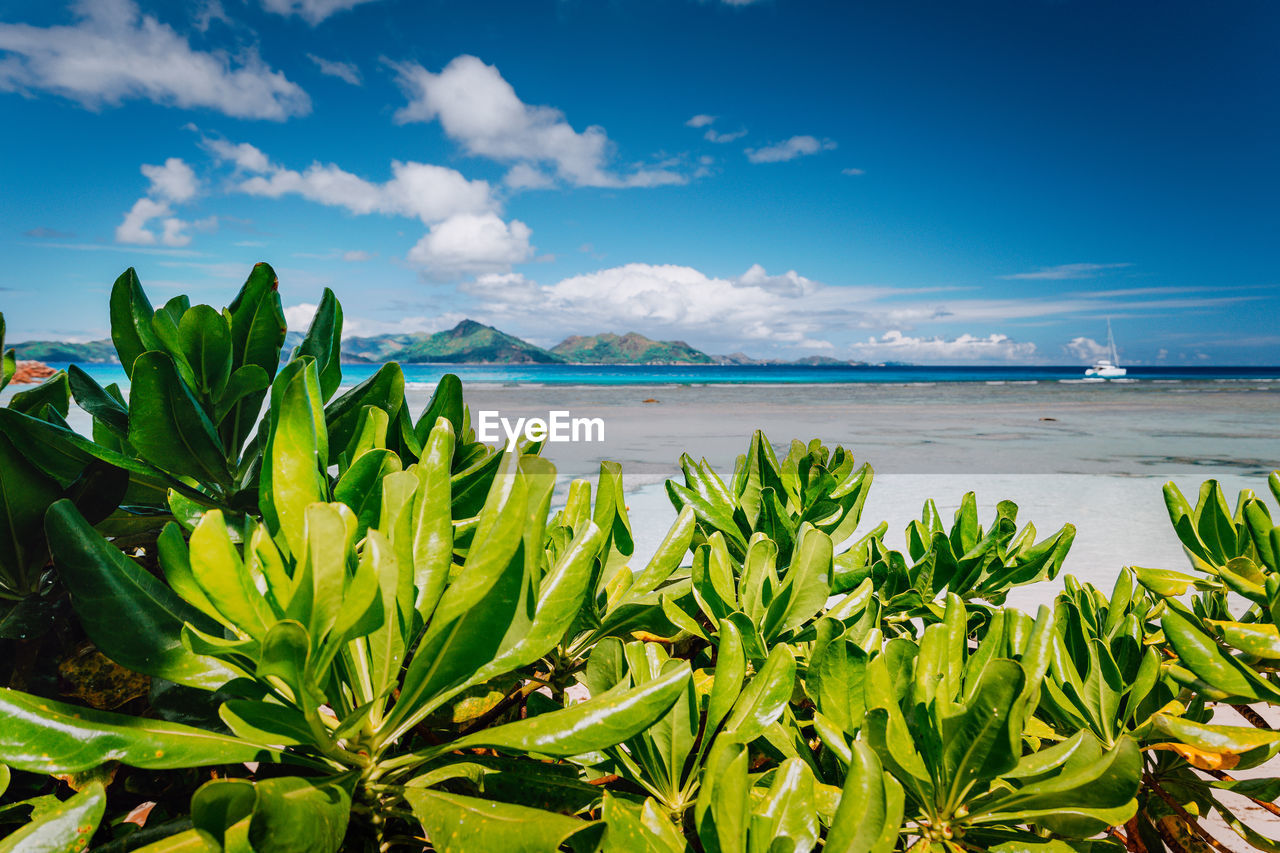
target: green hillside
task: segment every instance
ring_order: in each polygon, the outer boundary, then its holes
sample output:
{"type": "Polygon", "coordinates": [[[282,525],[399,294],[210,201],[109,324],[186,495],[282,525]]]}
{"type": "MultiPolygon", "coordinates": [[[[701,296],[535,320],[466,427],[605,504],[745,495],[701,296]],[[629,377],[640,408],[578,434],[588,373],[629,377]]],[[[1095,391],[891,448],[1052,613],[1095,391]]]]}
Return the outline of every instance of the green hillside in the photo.
{"type": "Polygon", "coordinates": [[[45,362],[102,363],[115,363],[119,361],[111,340],[107,339],[80,343],[48,341],[35,341],[19,342],[11,344],[18,360],[32,360],[45,362]]]}
{"type": "Polygon", "coordinates": [[[550,352],[493,328],[471,320],[464,320],[452,329],[431,334],[424,333],[387,335],[370,338],[352,338],[344,342],[344,351],[356,361],[381,362],[392,360],[404,363],[554,363],[563,360],[550,352]]]}
{"type": "Polygon", "coordinates": [[[655,341],[637,333],[632,332],[622,335],[607,333],[590,336],[571,336],[552,348],[551,352],[568,362],[581,363],[625,364],[713,364],[715,359],[681,341],[655,341]]]}

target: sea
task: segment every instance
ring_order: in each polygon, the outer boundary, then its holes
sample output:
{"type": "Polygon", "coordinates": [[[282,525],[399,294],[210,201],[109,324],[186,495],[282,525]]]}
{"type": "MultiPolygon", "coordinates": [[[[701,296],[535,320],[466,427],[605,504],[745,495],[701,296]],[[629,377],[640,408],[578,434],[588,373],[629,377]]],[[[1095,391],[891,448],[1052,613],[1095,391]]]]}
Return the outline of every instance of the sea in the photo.
{"type": "MultiPolygon", "coordinates": [[[[974,383],[1052,383],[1097,382],[1085,379],[1081,365],[1035,366],[964,366],[742,365],[599,365],[577,364],[402,364],[408,388],[432,388],[445,373],[457,374],[465,385],[477,383],[492,385],[523,386],[738,385],[881,384],[898,385],[967,382],[974,383]]],[[[1125,378],[1109,382],[1280,382],[1280,366],[1133,366],[1125,378]]],[[[101,384],[127,384],[127,378],[119,364],[79,364],[101,384]]],[[[356,385],[377,371],[381,365],[347,364],[342,368],[344,386],[356,385]]],[[[66,369],[67,364],[51,363],[51,367],[66,369]]]]}

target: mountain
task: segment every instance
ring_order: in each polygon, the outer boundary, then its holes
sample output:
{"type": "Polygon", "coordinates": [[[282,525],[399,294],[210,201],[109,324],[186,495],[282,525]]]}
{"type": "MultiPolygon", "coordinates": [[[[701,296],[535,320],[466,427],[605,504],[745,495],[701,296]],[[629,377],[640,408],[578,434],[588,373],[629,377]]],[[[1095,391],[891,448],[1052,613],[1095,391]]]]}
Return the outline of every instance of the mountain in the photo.
{"type": "Polygon", "coordinates": [[[34,341],[16,342],[11,345],[15,351],[17,359],[46,362],[107,363],[118,363],[118,358],[112,341],[108,339],[81,343],[48,341],[34,341]]]}
{"type": "Polygon", "coordinates": [[[494,328],[468,319],[461,322],[452,329],[431,334],[417,333],[384,335],[367,338],[350,338],[343,341],[343,359],[355,362],[379,363],[392,360],[404,363],[554,363],[562,361],[557,355],[494,328]]]}
{"type": "Polygon", "coordinates": [[[723,365],[755,365],[764,363],[741,352],[735,352],[727,355],[717,355],[713,356],[715,363],[723,365]]]}
{"type": "Polygon", "coordinates": [[[841,360],[825,356],[811,355],[789,362],[796,365],[807,366],[865,366],[865,363],[845,360],[841,360]]]}
{"type": "Polygon", "coordinates": [[[634,332],[621,335],[607,333],[589,336],[570,336],[549,351],[570,363],[625,364],[713,364],[713,358],[681,341],[656,341],[634,332]]]}

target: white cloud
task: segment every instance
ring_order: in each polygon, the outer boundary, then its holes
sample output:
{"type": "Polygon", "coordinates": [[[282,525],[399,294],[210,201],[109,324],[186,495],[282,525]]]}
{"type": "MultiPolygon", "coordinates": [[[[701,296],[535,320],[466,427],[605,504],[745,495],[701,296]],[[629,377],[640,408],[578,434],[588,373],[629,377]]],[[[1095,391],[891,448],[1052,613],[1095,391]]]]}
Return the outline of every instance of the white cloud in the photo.
{"type": "MultiPolygon", "coordinates": [[[[449,312],[438,316],[406,316],[389,321],[344,314],[342,335],[343,339],[400,333],[431,333],[451,328],[467,317],[463,313],[449,312]]],[[[318,307],[315,303],[300,303],[283,309],[288,328],[295,331],[305,331],[309,326],[318,307]]]]}
{"type": "Polygon", "coordinates": [[[150,222],[159,217],[165,216],[172,211],[168,202],[154,200],[146,196],[137,200],[131,209],[126,213],[122,222],[116,229],[115,238],[118,242],[145,245],[156,244],[157,235],[147,227],[150,222]]]}
{"type": "Polygon", "coordinates": [[[705,114],[699,114],[692,117],[685,123],[687,127],[696,128],[700,128],[708,126],[714,123],[717,117],[705,114]]]}
{"type": "Polygon", "coordinates": [[[207,138],[203,140],[202,145],[220,160],[234,163],[238,170],[257,173],[266,172],[272,170],[269,158],[259,149],[248,143],[233,144],[225,140],[207,138]]]}
{"type": "MultiPolygon", "coordinates": [[[[415,218],[430,229],[409,251],[406,259],[430,277],[440,279],[475,274],[505,271],[532,258],[531,229],[521,221],[504,222],[499,215],[501,206],[487,181],[469,180],[455,170],[430,164],[392,161],[392,177],[384,183],[372,182],[332,164],[314,163],[301,172],[275,164],[257,148],[246,143],[234,144],[220,140],[205,140],[205,146],[223,161],[235,164],[238,178],[232,189],[249,195],[276,198],[292,194],[323,205],[342,208],[356,215],[377,214],[415,218]]],[[[345,260],[365,260],[364,253],[346,253],[345,260]]]]}
{"type": "Polygon", "coordinates": [[[719,133],[712,128],[709,128],[704,135],[704,139],[710,142],[718,144],[725,144],[736,140],[746,135],[748,130],[743,129],[733,132],[729,132],[719,133]]]}
{"type": "Polygon", "coordinates": [[[1091,363],[1103,357],[1109,357],[1109,348],[1093,339],[1081,336],[1074,338],[1063,347],[1064,351],[1073,358],[1083,363],[1091,363]]]}
{"type": "Polygon", "coordinates": [[[953,339],[916,337],[908,336],[897,330],[889,330],[878,338],[873,337],[864,342],[853,344],[850,349],[853,357],[866,361],[895,361],[920,363],[997,362],[1018,362],[1030,360],[1036,356],[1036,345],[1031,342],[1018,342],[1003,334],[993,333],[986,337],[963,334],[953,339]]]}
{"type": "Polygon", "coordinates": [[[200,183],[193,170],[181,158],[168,158],[163,165],[142,164],[141,173],[151,181],[146,196],[137,200],[117,227],[115,234],[117,242],[139,245],[154,245],[158,243],[168,247],[184,247],[192,241],[188,229],[194,227],[200,230],[210,230],[216,227],[217,219],[212,217],[193,223],[172,216],[172,204],[190,201],[200,192],[200,183]],[[160,220],[159,234],[150,227],[153,220],[160,220]]]}
{"type": "Polygon", "coordinates": [[[861,176],[865,174],[865,170],[858,168],[849,167],[841,170],[841,174],[848,176],[861,176]]]}
{"type": "Polygon", "coordinates": [[[362,82],[358,67],[354,63],[328,60],[308,52],[307,57],[316,65],[322,74],[340,79],[352,85],[360,86],[362,82]]]}
{"type": "Polygon", "coordinates": [[[262,0],[262,7],[268,11],[287,16],[296,14],[313,26],[318,24],[333,15],[373,1],[374,0],[262,0]]]}
{"type": "Polygon", "coordinates": [[[554,186],[554,180],[539,169],[526,163],[517,163],[507,173],[504,177],[504,183],[513,190],[536,189],[544,189],[554,186]]]}
{"type": "Polygon", "coordinates": [[[519,220],[505,222],[494,213],[478,214],[463,213],[451,217],[432,226],[428,232],[408,253],[407,260],[424,268],[429,276],[440,279],[470,274],[488,274],[508,272],[514,264],[525,262],[533,256],[533,248],[529,242],[531,230],[519,220]]]}
{"type": "Polygon", "coordinates": [[[141,165],[141,173],[151,181],[150,193],[173,202],[181,203],[192,199],[199,191],[199,182],[193,170],[180,158],[172,157],[167,159],[163,165],[141,165]]]}
{"type": "Polygon", "coordinates": [[[496,321],[521,323],[532,317],[554,317],[558,329],[581,333],[638,331],[654,337],[695,339],[703,346],[739,346],[744,338],[763,345],[823,348],[831,343],[815,336],[825,330],[860,323],[857,304],[871,294],[861,288],[827,288],[792,271],[773,277],[757,264],[736,278],[717,278],[687,266],[634,263],[564,279],[552,285],[541,285],[517,274],[481,276],[461,289],[479,298],[484,312],[496,321]]]}
{"type": "Polygon", "coordinates": [[[95,108],[137,98],[183,108],[209,108],[233,117],[280,120],[311,111],[309,98],[301,88],[265,64],[252,48],[235,57],[220,51],[205,52],[193,49],[188,40],[154,17],[141,14],[134,0],[78,0],[72,7],[76,19],[74,25],[39,27],[22,24],[0,24],[0,91],[49,92],[95,108]]]}
{"type": "Polygon", "coordinates": [[[359,250],[348,250],[342,254],[342,260],[348,262],[366,262],[372,259],[373,255],[367,251],[359,250]]]}
{"type": "Polygon", "coordinates": [[[1130,267],[1130,263],[1073,263],[1043,268],[1035,271],[1001,276],[1001,278],[1009,280],[1065,280],[1089,278],[1095,277],[1105,272],[1130,267]]]}
{"type": "Polygon", "coordinates": [[[834,141],[827,139],[820,140],[812,136],[802,135],[792,137],[784,141],[758,149],[747,149],[746,154],[749,161],[753,163],[786,162],[797,158],[835,149],[837,145],[834,141]]]}
{"type": "Polygon", "coordinates": [[[363,215],[374,213],[413,217],[429,225],[457,214],[491,212],[498,207],[488,183],[482,180],[469,180],[455,170],[431,164],[392,161],[392,179],[382,183],[371,182],[332,164],[314,163],[301,172],[274,165],[254,147],[241,144],[227,149],[230,159],[243,171],[260,172],[240,181],[234,188],[246,194],[272,198],[294,195],[328,206],[342,207],[354,214],[363,215]]]}
{"type": "Polygon", "coordinates": [[[399,123],[439,121],[447,136],[461,144],[469,154],[506,162],[552,165],[558,177],[572,185],[602,187],[642,187],[687,183],[687,176],[664,168],[640,168],[623,175],[609,169],[613,146],[602,127],[592,126],[580,132],[574,130],[560,110],[546,106],[531,106],[523,103],[496,68],[471,55],[457,57],[438,73],[432,73],[414,63],[395,65],[399,82],[409,100],[394,116],[399,123]]]}

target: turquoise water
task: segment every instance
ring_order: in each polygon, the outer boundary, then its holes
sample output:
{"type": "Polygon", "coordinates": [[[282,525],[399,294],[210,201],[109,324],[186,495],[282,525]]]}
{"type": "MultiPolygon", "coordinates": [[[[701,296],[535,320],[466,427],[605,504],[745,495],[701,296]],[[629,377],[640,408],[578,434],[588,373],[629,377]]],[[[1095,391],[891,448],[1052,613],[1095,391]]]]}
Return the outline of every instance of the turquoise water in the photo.
{"type": "MultiPolygon", "coordinates": [[[[403,364],[406,380],[411,386],[433,386],[444,373],[455,373],[467,384],[591,386],[739,384],[817,384],[853,383],[864,384],[1067,382],[1083,380],[1083,366],[897,366],[875,367],[763,365],[525,365],[403,364]]],[[[1280,367],[1130,367],[1128,379],[1140,381],[1280,381],[1280,367]]],[[[90,364],[81,366],[100,383],[128,383],[119,364],[90,364]]],[[[343,365],[343,385],[354,385],[376,372],[378,365],[343,365]]],[[[65,368],[66,364],[50,364],[65,368]]]]}

